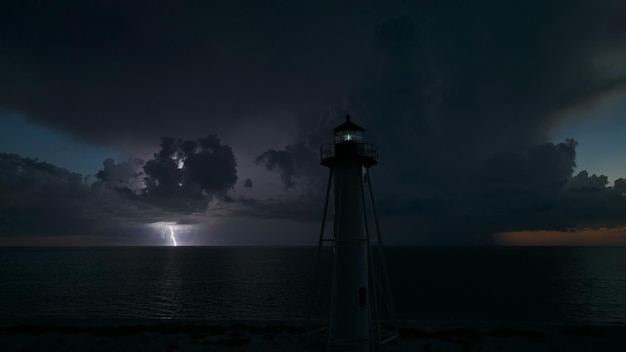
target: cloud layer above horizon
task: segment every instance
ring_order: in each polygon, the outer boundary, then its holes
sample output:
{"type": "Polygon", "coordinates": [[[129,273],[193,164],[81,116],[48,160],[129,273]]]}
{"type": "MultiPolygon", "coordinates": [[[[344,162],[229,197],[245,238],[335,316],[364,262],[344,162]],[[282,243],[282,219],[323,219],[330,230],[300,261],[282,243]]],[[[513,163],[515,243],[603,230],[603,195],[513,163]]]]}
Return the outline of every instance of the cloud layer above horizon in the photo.
{"type": "Polygon", "coordinates": [[[117,148],[140,158],[142,162],[104,162],[101,177],[88,182],[66,170],[4,154],[2,218],[12,220],[0,226],[0,235],[37,235],[54,225],[57,233],[104,233],[160,221],[204,223],[206,217],[283,220],[301,224],[319,222],[327,171],[318,164],[318,149],[347,112],[367,130],[367,138],[379,144],[381,164],[371,171],[380,213],[392,243],[490,243],[493,233],[533,230],[563,230],[568,228],[624,226],[626,206],[622,181],[609,188],[606,178],[576,168],[576,141],[549,142],[549,129],[626,94],[626,6],[622,1],[486,2],[475,4],[449,0],[404,3],[367,1],[354,5],[341,2],[196,2],[152,4],[68,1],[62,4],[21,2],[0,5],[1,63],[0,112],[24,115],[31,122],[63,132],[88,144],[117,148]],[[58,196],[49,210],[29,188],[33,179],[58,196]],[[15,221],[28,211],[49,220],[28,224],[15,221]],[[102,221],[113,212],[117,221],[104,226],[102,221]],[[54,218],[72,220],[57,226],[54,218]],[[67,180],[62,192],[59,179],[67,180]]]}

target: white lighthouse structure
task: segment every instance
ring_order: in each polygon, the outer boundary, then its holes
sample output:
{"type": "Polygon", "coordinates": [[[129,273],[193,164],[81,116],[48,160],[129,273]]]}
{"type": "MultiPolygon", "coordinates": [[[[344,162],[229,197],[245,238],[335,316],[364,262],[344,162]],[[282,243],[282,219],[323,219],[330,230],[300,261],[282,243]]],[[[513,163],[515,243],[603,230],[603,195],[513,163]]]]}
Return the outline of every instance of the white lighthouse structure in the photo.
{"type": "Polygon", "coordinates": [[[382,252],[382,242],[374,204],[369,174],[369,169],[378,163],[378,149],[375,144],[364,140],[364,129],[351,121],[349,114],[345,121],[333,130],[334,141],[321,146],[321,163],[330,170],[318,249],[311,307],[307,324],[307,335],[324,340],[327,351],[348,351],[352,352],[379,351],[384,343],[392,340],[398,336],[382,252]],[[314,299],[322,294],[325,315],[322,319],[322,327],[313,330],[314,323],[313,312],[317,306],[314,299]],[[334,214],[332,236],[325,235],[325,227],[331,195],[331,188],[334,188],[333,202],[334,214]],[[325,272],[322,263],[323,251],[330,249],[330,260],[325,261],[328,265],[325,272]],[[376,230],[374,236],[369,235],[372,222],[376,230]]]}

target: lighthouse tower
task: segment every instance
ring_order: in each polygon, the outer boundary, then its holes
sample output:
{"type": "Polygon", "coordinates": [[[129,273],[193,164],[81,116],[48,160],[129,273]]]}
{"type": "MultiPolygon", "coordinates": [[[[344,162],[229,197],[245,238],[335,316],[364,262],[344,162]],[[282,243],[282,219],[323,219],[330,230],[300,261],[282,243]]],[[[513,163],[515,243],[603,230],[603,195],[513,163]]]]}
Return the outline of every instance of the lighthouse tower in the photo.
{"type": "Polygon", "coordinates": [[[398,336],[391,302],[391,298],[382,253],[382,243],[372,192],[369,175],[369,169],[378,163],[378,148],[374,143],[364,141],[364,129],[352,122],[348,114],[345,121],[333,130],[334,141],[321,146],[321,164],[330,169],[322,226],[319,240],[315,279],[313,285],[313,299],[316,295],[318,287],[323,286],[320,282],[322,252],[328,247],[332,250],[327,278],[327,292],[320,292],[326,299],[324,304],[326,308],[325,326],[312,331],[312,313],[316,305],[312,302],[307,325],[307,335],[323,339],[329,351],[349,351],[360,352],[380,350],[383,344],[398,336]],[[325,227],[332,187],[334,190],[334,206],[333,233],[329,238],[325,234],[325,227]],[[370,236],[369,224],[373,218],[376,231],[375,236],[370,236]]]}

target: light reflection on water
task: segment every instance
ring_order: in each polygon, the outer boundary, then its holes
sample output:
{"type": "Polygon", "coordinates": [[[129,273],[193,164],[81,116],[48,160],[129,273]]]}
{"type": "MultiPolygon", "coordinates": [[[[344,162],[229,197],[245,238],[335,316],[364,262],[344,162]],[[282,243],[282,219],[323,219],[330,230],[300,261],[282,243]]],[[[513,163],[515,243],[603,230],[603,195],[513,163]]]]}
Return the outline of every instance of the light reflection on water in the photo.
{"type": "MultiPolygon", "coordinates": [[[[118,318],[173,318],[278,319],[301,318],[306,315],[315,255],[314,247],[132,247],[128,248],[0,249],[0,311],[3,317],[118,318]]],[[[584,323],[626,323],[626,248],[490,247],[386,247],[386,255],[399,318],[406,319],[514,321],[584,323]]]]}
{"type": "Polygon", "coordinates": [[[579,320],[591,323],[625,323],[624,318],[626,314],[626,258],[624,248],[594,247],[587,248],[573,248],[568,251],[567,259],[561,262],[565,274],[561,280],[564,287],[564,297],[561,307],[565,316],[575,317],[579,320]]]}

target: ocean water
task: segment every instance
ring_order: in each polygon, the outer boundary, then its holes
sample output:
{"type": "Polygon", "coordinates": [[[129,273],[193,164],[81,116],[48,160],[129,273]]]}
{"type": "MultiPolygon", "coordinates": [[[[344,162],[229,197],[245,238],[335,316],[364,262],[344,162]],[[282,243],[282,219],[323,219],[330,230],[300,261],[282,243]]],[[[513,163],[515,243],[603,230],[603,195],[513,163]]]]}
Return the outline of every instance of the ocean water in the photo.
{"type": "MultiPolygon", "coordinates": [[[[305,317],[308,309],[316,251],[315,247],[115,247],[111,248],[0,248],[0,316],[5,319],[69,318],[228,319],[289,319],[305,317]]],[[[386,247],[385,254],[398,319],[414,320],[516,322],[584,324],[626,324],[626,247],[386,247]]]]}

